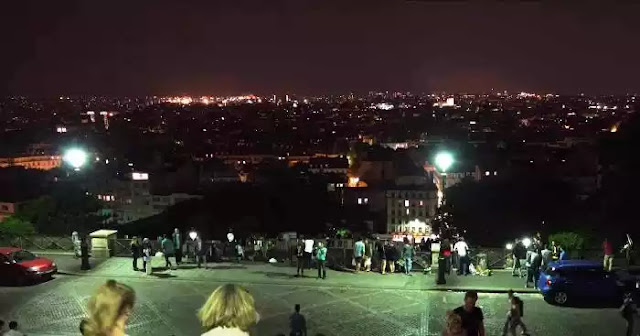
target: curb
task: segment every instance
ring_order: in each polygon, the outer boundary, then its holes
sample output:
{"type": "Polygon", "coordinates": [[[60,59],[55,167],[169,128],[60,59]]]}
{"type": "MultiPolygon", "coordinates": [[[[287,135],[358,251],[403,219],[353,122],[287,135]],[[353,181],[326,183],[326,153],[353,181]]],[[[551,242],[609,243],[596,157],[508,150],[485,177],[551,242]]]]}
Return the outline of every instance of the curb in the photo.
{"type": "MultiPolygon", "coordinates": [[[[171,280],[198,282],[211,282],[224,283],[235,282],[244,284],[263,285],[290,286],[317,287],[348,288],[356,287],[362,289],[380,289],[380,287],[348,284],[340,284],[328,282],[323,282],[322,284],[302,282],[294,283],[272,282],[268,281],[252,280],[249,281],[245,280],[221,279],[204,279],[192,277],[190,278],[179,277],[171,280]]],[[[446,292],[452,292],[461,293],[472,290],[479,293],[494,294],[506,294],[509,290],[513,290],[517,294],[536,294],[540,292],[532,289],[494,288],[453,287],[407,288],[403,286],[389,286],[382,289],[396,290],[423,291],[446,292]]],[[[93,275],[90,270],[84,273],[76,272],[58,271],[58,274],[70,276],[86,276],[106,278],[122,278],[144,280],[155,280],[154,276],[114,275],[93,275]]],[[[308,278],[313,280],[313,277],[308,278]]]]}

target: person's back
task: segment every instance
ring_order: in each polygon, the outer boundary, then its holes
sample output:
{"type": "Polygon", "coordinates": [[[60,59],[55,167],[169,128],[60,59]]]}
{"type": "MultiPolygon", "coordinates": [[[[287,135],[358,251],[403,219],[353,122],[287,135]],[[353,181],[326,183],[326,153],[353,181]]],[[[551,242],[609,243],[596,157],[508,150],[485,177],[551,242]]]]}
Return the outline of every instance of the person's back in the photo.
{"type": "Polygon", "coordinates": [[[403,250],[402,252],[403,258],[408,259],[413,258],[413,254],[414,252],[413,247],[412,245],[407,243],[403,246],[403,250]]]}
{"type": "Polygon", "coordinates": [[[16,329],[18,329],[18,325],[16,321],[11,321],[9,324],[9,330],[5,332],[4,332],[3,336],[23,336],[25,335],[21,332],[16,329]]]}
{"type": "Polygon", "coordinates": [[[356,242],[354,246],[354,256],[357,257],[362,257],[364,253],[365,246],[363,242],[360,240],[356,242]]]}
{"type": "Polygon", "coordinates": [[[170,255],[173,254],[174,250],[174,246],[173,242],[169,239],[165,237],[161,242],[163,253],[170,255]]]}

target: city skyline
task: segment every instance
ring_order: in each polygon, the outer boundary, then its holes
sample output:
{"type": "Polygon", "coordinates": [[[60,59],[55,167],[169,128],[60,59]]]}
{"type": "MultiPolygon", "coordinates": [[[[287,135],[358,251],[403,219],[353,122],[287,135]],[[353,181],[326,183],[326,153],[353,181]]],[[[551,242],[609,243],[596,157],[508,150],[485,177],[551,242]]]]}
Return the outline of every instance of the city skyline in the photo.
{"type": "Polygon", "coordinates": [[[0,56],[5,69],[0,72],[0,92],[7,94],[51,95],[96,94],[127,95],[208,95],[293,93],[312,95],[373,91],[452,92],[499,92],[503,91],[550,92],[564,94],[588,93],[619,94],[638,92],[640,70],[635,64],[640,55],[640,47],[632,43],[640,30],[640,24],[633,20],[638,6],[611,4],[571,6],[554,6],[532,3],[511,5],[445,4],[415,1],[382,3],[292,2],[229,4],[225,3],[189,5],[157,1],[152,3],[140,2],[124,6],[77,2],[9,4],[2,21],[4,39],[12,51],[0,56]]]}

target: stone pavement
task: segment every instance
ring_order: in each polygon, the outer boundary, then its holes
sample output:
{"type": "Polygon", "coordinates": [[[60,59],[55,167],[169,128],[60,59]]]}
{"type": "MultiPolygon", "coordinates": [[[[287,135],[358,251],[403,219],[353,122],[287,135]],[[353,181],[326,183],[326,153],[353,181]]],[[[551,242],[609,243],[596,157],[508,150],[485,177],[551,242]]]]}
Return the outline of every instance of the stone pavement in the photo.
{"type": "MultiPolygon", "coordinates": [[[[462,303],[462,294],[457,292],[388,288],[369,288],[326,286],[327,281],[301,278],[299,284],[273,284],[241,283],[254,295],[261,320],[252,332],[252,336],[287,334],[288,318],[294,304],[299,303],[308,321],[310,335],[321,333],[325,335],[409,336],[441,335],[446,312],[462,303]]],[[[100,276],[68,276],[62,275],[51,281],[30,287],[0,287],[0,318],[4,320],[17,320],[25,333],[31,336],[78,335],[78,324],[86,312],[86,304],[93,290],[109,278],[100,276]]],[[[130,336],[147,335],[168,336],[199,335],[201,331],[195,313],[208,296],[220,283],[211,281],[206,278],[199,280],[147,277],[124,277],[118,279],[133,287],[137,295],[137,301],[127,331],[130,336]]],[[[525,320],[532,335],[623,335],[624,323],[616,309],[583,309],[555,307],[547,304],[536,294],[521,294],[525,304],[525,320]]],[[[484,312],[487,335],[499,335],[502,327],[508,306],[505,294],[481,293],[479,303],[484,312]]]]}
{"type": "MultiPolygon", "coordinates": [[[[415,271],[411,277],[400,273],[383,275],[372,272],[361,272],[357,274],[351,272],[327,270],[327,280],[319,280],[315,279],[317,273],[314,269],[306,270],[304,279],[295,277],[296,268],[283,263],[273,264],[245,262],[240,264],[228,263],[210,263],[209,269],[197,268],[192,264],[182,264],[178,270],[164,270],[164,260],[154,260],[154,267],[158,270],[150,277],[157,278],[170,278],[176,280],[203,280],[219,282],[238,282],[256,284],[271,284],[303,286],[308,285],[316,285],[318,281],[322,282],[322,286],[331,287],[377,288],[423,290],[447,290],[462,291],[471,289],[483,292],[505,292],[510,289],[519,292],[535,293],[535,289],[524,289],[524,279],[512,277],[510,271],[498,270],[490,277],[474,276],[458,276],[452,273],[446,277],[447,283],[443,285],[435,285],[435,273],[426,275],[415,271]]],[[[147,274],[132,271],[131,258],[114,257],[103,262],[92,260],[93,269],[86,275],[120,279],[125,278],[147,278],[147,274]]],[[[68,274],[85,274],[79,270],[79,260],[68,261],[69,256],[49,255],[59,263],[60,272],[68,274]]]]}

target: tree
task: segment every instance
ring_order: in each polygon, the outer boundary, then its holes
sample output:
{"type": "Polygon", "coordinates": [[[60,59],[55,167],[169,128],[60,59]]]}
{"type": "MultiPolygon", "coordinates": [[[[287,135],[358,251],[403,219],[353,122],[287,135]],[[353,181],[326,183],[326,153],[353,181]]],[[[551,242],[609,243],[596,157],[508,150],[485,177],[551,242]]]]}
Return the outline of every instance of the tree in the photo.
{"type": "Polygon", "coordinates": [[[0,224],[0,235],[12,237],[19,236],[27,236],[35,234],[36,232],[33,225],[29,222],[13,216],[12,216],[3,220],[0,224]]]}
{"type": "Polygon", "coordinates": [[[571,254],[575,254],[580,253],[584,247],[586,239],[582,234],[575,232],[560,232],[549,235],[549,242],[554,241],[559,245],[566,251],[571,254]]]}

